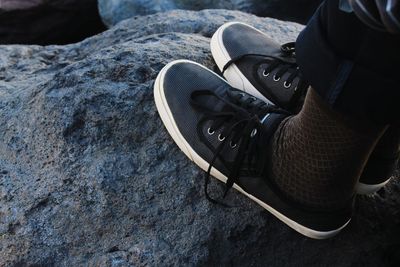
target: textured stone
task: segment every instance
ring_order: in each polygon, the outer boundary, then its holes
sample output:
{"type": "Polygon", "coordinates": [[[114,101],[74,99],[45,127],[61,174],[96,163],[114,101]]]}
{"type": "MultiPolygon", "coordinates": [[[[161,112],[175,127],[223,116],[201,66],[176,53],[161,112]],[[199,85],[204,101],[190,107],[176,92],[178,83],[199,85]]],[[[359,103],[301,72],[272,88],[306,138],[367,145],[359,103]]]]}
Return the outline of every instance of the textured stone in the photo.
{"type": "Polygon", "coordinates": [[[255,14],[259,16],[271,17],[299,22],[305,24],[314,11],[323,0],[208,0],[204,1],[182,0],[165,0],[161,1],[157,0],[98,0],[99,11],[101,16],[106,25],[111,26],[125,19],[138,15],[146,15],[176,9],[192,10],[213,9],[225,9],[238,10],[255,14]]]}
{"type": "MultiPolygon", "coordinates": [[[[211,204],[205,199],[203,191],[203,172],[184,156],[170,138],[157,114],[153,99],[152,84],[157,74],[164,65],[172,60],[187,58],[214,68],[209,48],[209,37],[224,22],[237,20],[249,23],[267,32],[280,42],[293,41],[303,26],[231,11],[210,11],[199,12],[177,11],[136,18],[122,22],[110,30],[79,43],[63,46],[0,46],[0,266],[361,266],[380,266],[398,263],[400,240],[399,196],[400,186],[398,180],[390,183],[382,192],[368,197],[359,197],[353,220],[347,228],[335,238],[324,241],[311,240],[294,232],[247,198],[232,190],[227,199],[233,208],[225,208],[211,204]]],[[[214,194],[221,193],[221,185],[214,181],[210,191],[214,194]]]]}

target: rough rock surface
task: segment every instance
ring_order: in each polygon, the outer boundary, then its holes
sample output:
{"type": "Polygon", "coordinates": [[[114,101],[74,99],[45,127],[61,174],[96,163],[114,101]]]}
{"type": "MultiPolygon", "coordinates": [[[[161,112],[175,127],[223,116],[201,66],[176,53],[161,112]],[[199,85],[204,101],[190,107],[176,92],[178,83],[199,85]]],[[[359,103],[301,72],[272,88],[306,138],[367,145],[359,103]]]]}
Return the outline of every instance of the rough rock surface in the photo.
{"type": "Polygon", "coordinates": [[[261,16],[270,17],[299,22],[305,24],[318,6],[323,0],[204,0],[165,0],[161,1],[157,0],[98,0],[99,11],[105,25],[112,26],[125,19],[138,15],[146,15],[176,9],[192,10],[213,9],[227,9],[243,11],[261,16]]]}
{"type": "Polygon", "coordinates": [[[100,18],[97,7],[97,0],[4,0],[0,0],[0,44],[37,44],[41,45],[54,44],[66,44],[80,41],[105,30],[105,27],[100,18]]]}
{"type": "MultiPolygon", "coordinates": [[[[171,60],[185,58],[213,67],[209,46],[209,37],[222,23],[233,20],[244,21],[262,29],[281,42],[293,40],[303,26],[266,18],[264,19],[238,12],[209,10],[200,12],[176,11],[128,20],[105,32],[80,43],[64,46],[0,46],[0,266],[380,266],[398,263],[400,240],[400,185],[398,180],[390,183],[381,193],[358,199],[354,217],[349,226],[335,238],[324,241],[316,241],[303,237],[287,227],[254,203],[233,190],[227,200],[235,207],[225,208],[213,205],[206,200],[203,193],[203,173],[181,153],[164,128],[157,114],[153,100],[152,83],[160,69],[171,60]]],[[[215,193],[220,192],[220,183],[214,182],[211,188],[215,193]]]]}

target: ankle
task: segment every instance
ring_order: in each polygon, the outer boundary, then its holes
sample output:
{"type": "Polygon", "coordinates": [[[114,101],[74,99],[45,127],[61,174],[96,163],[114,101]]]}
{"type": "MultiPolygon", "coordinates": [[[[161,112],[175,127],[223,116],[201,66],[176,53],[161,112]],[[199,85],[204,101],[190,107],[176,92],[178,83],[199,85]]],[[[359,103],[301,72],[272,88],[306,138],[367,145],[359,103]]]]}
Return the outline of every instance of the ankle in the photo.
{"type": "Polygon", "coordinates": [[[298,115],[285,119],[278,128],[272,141],[271,154],[271,178],[279,189],[288,197],[308,207],[327,209],[339,208],[349,204],[355,193],[355,186],[361,174],[363,168],[382,131],[381,129],[369,128],[364,124],[359,125],[348,118],[328,107],[324,102],[313,90],[309,90],[304,106],[298,115]]]}

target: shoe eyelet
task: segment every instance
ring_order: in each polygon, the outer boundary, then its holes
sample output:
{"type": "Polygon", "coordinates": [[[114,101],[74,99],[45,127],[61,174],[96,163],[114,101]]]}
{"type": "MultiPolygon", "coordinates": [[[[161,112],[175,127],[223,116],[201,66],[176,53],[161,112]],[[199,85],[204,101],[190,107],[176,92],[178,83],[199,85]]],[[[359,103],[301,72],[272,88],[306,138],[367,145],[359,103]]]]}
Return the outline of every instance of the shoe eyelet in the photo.
{"type": "Polygon", "coordinates": [[[245,97],[245,94],[243,93],[238,94],[242,97],[245,97]]]}
{"type": "Polygon", "coordinates": [[[257,133],[257,129],[255,127],[251,133],[250,137],[254,137],[257,133]]]}
{"type": "Polygon", "coordinates": [[[220,133],[218,136],[218,140],[221,142],[225,140],[226,137],[222,137],[220,133]]]}
{"type": "Polygon", "coordinates": [[[264,70],[262,75],[265,77],[267,77],[271,74],[269,73],[270,72],[266,73],[266,70],[264,70]]]}
{"type": "Polygon", "coordinates": [[[273,79],[276,83],[277,82],[282,78],[280,77],[276,78],[276,74],[275,76],[274,74],[273,79]]]}
{"type": "Polygon", "coordinates": [[[233,150],[236,146],[237,148],[237,144],[232,142],[231,140],[230,142],[230,146],[233,150]]]}
{"type": "Polygon", "coordinates": [[[284,82],[284,87],[286,88],[290,88],[292,84],[293,83],[287,83],[287,81],[284,82]]]}
{"type": "Polygon", "coordinates": [[[216,131],[211,131],[211,128],[208,128],[207,132],[209,135],[213,135],[215,132],[216,131]]]}
{"type": "Polygon", "coordinates": [[[257,98],[253,96],[250,98],[252,101],[256,101],[257,99],[257,98]]]}

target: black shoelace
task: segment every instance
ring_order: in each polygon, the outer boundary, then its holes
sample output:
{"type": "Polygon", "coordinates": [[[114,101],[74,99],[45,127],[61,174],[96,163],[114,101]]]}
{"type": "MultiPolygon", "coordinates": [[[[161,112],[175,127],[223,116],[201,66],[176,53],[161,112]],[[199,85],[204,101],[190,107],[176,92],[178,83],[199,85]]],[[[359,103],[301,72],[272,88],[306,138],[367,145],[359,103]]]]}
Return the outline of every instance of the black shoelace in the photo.
{"type": "MultiPolygon", "coordinates": [[[[288,77],[284,83],[284,86],[287,88],[291,87],[294,79],[299,78],[299,82],[297,87],[294,89],[307,87],[303,79],[297,63],[293,63],[285,62],[282,59],[276,58],[264,69],[263,74],[264,77],[268,77],[273,70],[278,69],[273,78],[274,81],[278,82],[285,73],[290,73],[289,77],[288,77]]],[[[291,42],[282,45],[281,50],[284,57],[295,57],[295,42],[291,42]]]]}
{"type": "MultiPolygon", "coordinates": [[[[284,87],[288,89],[292,87],[293,81],[297,78],[299,79],[297,84],[294,88],[294,93],[291,100],[289,105],[286,107],[291,109],[297,106],[300,99],[305,96],[307,89],[309,85],[303,78],[297,63],[293,62],[294,63],[288,62],[282,59],[286,57],[289,58],[296,58],[295,42],[291,42],[284,44],[280,47],[282,58],[277,58],[274,58],[272,61],[268,60],[268,66],[264,69],[262,74],[264,79],[265,78],[271,75],[269,74],[276,69],[279,69],[275,74],[272,79],[276,82],[281,80],[285,73],[291,73],[283,83],[284,87]]],[[[250,54],[240,56],[236,57],[227,62],[222,71],[222,74],[227,70],[229,66],[243,58],[249,56],[262,56],[264,55],[250,54]]]]}
{"type": "Polygon", "coordinates": [[[217,158],[226,166],[228,166],[228,172],[225,191],[222,197],[225,197],[230,189],[238,180],[240,174],[244,171],[248,174],[261,174],[264,170],[267,150],[265,146],[270,138],[270,133],[264,134],[260,120],[260,114],[277,113],[288,114],[286,111],[267,104],[253,97],[232,91],[227,93],[227,98],[222,97],[209,90],[200,90],[192,93],[191,98],[191,105],[196,108],[200,109],[206,113],[197,125],[197,131],[201,141],[209,147],[213,152],[213,157],[210,162],[205,177],[205,194],[207,199],[212,202],[227,206],[227,205],[211,197],[208,192],[208,187],[210,180],[211,171],[217,158]],[[204,124],[209,121],[212,122],[207,131],[207,135],[215,135],[216,131],[222,129],[217,137],[220,143],[217,147],[213,147],[204,134],[204,124]],[[217,98],[223,105],[222,110],[215,110],[199,99],[204,96],[217,98]],[[229,164],[221,157],[221,153],[228,145],[232,152],[237,149],[233,162],[229,164]]]}
{"type": "MultiPolygon", "coordinates": [[[[295,42],[288,42],[290,43],[283,44],[281,47],[282,56],[285,57],[295,57],[295,42]]],[[[266,55],[254,54],[245,54],[235,57],[231,58],[225,65],[222,70],[221,73],[222,74],[234,63],[248,56],[264,56],[266,55]]],[[[297,66],[295,63],[291,64],[288,65],[296,65],[297,68],[297,66]]]]}

